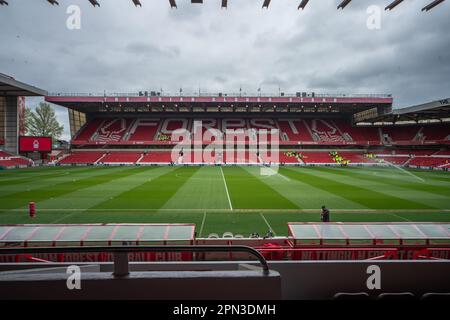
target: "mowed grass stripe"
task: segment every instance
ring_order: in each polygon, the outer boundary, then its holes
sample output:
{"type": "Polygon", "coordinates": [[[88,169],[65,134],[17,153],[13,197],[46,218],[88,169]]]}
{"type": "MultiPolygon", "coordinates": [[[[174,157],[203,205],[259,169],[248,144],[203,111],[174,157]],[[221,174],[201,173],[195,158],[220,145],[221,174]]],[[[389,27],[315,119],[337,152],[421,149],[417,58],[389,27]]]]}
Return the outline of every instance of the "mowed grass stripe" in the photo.
{"type": "Polygon", "coordinates": [[[125,190],[113,199],[105,201],[93,207],[93,209],[125,209],[129,208],[146,209],[159,209],[177,192],[198,169],[198,167],[185,167],[177,168],[173,167],[173,169],[167,173],[162,175],[155,179],[144,183],[134,188],[125,190]]]}
{"type": "Polygon", "coordinates": [[[324,203],[324,199],[326,199],[326,204],[332,207],[349,208],[356,208],[367,209],[365,206],[348,200],[344,198],[328,192],[326,190],[315,188],[312,186],[295,179],[290,179],[286,174],[286,168],[280,168],[278,175],[266,176],[260,175],[260,168],[254,167],[246,167],[245,169],[266,184],[291,201],[296,204],[298,208],[307,209],[315,208],[319,209],[324,203]]]}
{"type": "Polygon", "coordinates": [[[95,184],[95,178],[102,175],[113,174],[125,170],[130,170],[129,168],[124,167],[120,168],[110,168],[99,170],[94,172],[90,171],[82,173],[78,173],[71,175],[69,174],[61,177],[38,180],[20,189],[24,191],[12,192],[2,192],[0,196],[0,209],[6,209],[21,208],[27,206],[29,201],[37,202],[56,197],[72,192],[81,188],[95,184]]]}
{"type": "MultiPolygon", "coordinates": [[[[259,213],[237,213],[229,211],[221,214],[215,213],[208,213],[202,232],[203,237],[207,237],[210,233],[216,233],[220,236],[222,236],[224,232],[232,232],[234,235],[239,234],[243,235],[247,237],[254,232],[258,232],[262,237],[268,230],[267,225],[261,217],[259,213]]],[[[279,230],[274,230],[278,234],[286,233],[279,230]]],[[[285,231],[287,230],[287,226],[285,224],[285,231]]]]}
{"type": "MultiPolygon", "coordinates": [[[[398,177],[402,177],[406,179],[415,179],[407,174],[401,170],[405,170],[418,177],[425,180],[430,180],[438,182],[450,183],[450,174],[446,172],[415,169],[399,168],[391,166],[387,167],[362,167],[357,169],[367,169],[376,174],[380,174],[380,178],[385,175],[394,175],[398,177]]],[[[352,169],[356,169],[354,166],[352,169]]]]}
{"type": "Polygon", "coordinates": [[[23,175],[26,176],[34,175],[38,175],[43,173],[47,171],[64,170],[69,170],[77,168],[78,169],[86,168],[87,166],[78,167],[66,166],[49,166],[47,167],[35,167],[16,169],[0,170],[0,179],[3,177],[19,177],[23,175]]]}
{"type": "Polygon", "coordinates": [[[27,183],[34,182],[38,179],[43,179],[59,177],[79,173],[87,172],[91,172],[93,169],[81,168],[76,168],[72,169],[68,169],[60,170],[54,169],[50,171],[46,170],[45,173],[39,174],[32,174],[13,179],[4,179],[4,177],[0,176],[0,190],[4,187],[10,188],[11,186],[16,185],[27,183]]]}
{"type": "Polygon", "coordinates": [[[64,183],[68,181],[68,180],[75,181],[79,179],[92,177],[101,174],[110,170],[117,170],[117,166],[116,168],[109,167],[109,168],[103,167],[98,170],[86,169],[80,170],[71,170],[64,173],[62,172],[56,175],[48,176],[45,178],[41,178],[37,177],[31,180],[25,184],[13,184],[4,186],[0,186],[0,198],[12,195],[16,193],[21,193],[25,191],[36,191],[51,188],[60,183],[64,183]]]}
{"type": "MultiPolygon", "coordinates": [[[[187,173],[189,176],[186,181],[168,201],[164,204],[163,209],[225,209],[229,208],[228,201],[221,175],[220,167],[210,166],[204,166],[206,167],[201,167],[193,174],[187,173]]],[[[185,179],[185,174],[176,173],[175,176],[181,179],[185,179]]]]}
{"type": "Polygon", "coordinates": [[[300,168],[292,168],[286,169],[293,173],[286,174],[291,178],[299,180],[308,184],[316,188],[322,189],[347,199],[365,206],[372,209],[399,209],[432,208],[432,207],[416,202],[396,197],[370,189],[365,188],[361,186],[364,182],[354,185],[355,184],[344,183],[335,179],[325,178],[323,174],[322,176],[317,175],[316,168],[309,168],[304,167],[300,168]]]}
{"type": "Polygon", "coordinates": [[[119,172],[112,175],[101,176],[95,179],[100,183],[85,188],[81,188],[57,198],[48,199],[38,204],[41,209],[68,209],[73,208],[84,209],[88,209],[102,202],[113,198],[123,192],[123,190],[134,188],[148,181],[168,172],[169,168],[145,167],[136,167],[128,171],[119,172]]]}
{"type": "Polygon", "coordinates": [[[23,208],[27,206],[30,201],[38,203],[47,199],[56,198],[83,188],[90,187],[98,184],[103,183],[109,179],[113,179],[122,171],[129,171],[134,169],[127,167],[123,167],[111,168],[107,170],[101,170],[94,173],[92,172],[85,176],[69,176],[62,182],[46,186],[42,188],[24,191],[15,193],[0,197],[0,210],[4,209],[23,208]]]}
{"type": "Polygon", "coordinates": [[[224,167],[223,170],[227,183],[228,189],[233,207],[235,209],[245,209],[249,208],[256,209],[276,208],[293,209],[299,208],[297,205],[251,174],[241,167],[224,167]]]}
{"type": "Polygon", "coordinates": [[[52,223],[56,220],[65,217],[57,223],[72,224],[95,223],[195,223],[197,227],[201,225],[203,214],[187,212],[180,213],[162,212],[164,213],[140,211],[131,212],[126,210],[119,212],[111,212],[107,211],[101,212],[91,212],[88,210],[76,215],[65,216],[58,212],[47,211],[38,209],[37,214],[35,218],[30,218],[27,213],[10,213],[0,214],[0,224],[18,223],[22,224],[39,224],[52,223]]]}
{"type": "MultiPolygon", "coordinates": [[[[353,176],[353,171],[351,168],[343,175],[339,167],[335,168],[329,168],[322,167],[320,168],[315,168],[314,173],[317,176],[325,176],[330,179],[344,183],[361,186],[366,189],[374,191],[387,196],[394,197],[413,203],[420,204],[429,208],[448,209],[450,200],[448,197],[437,194],[418,191],[412,189],[407,186],[401,187],[391,184],[385,179],[381,179],[373,181],[366,179],[353,176]]],[[[411,185],[419,183],[425,183],[420,181],[411,182],[411,185]]]]}
{"type": "MultiPolygon", "coordinates": [[[[450,201],[450,185],[441,185],[437,186],[429,183],[425,180],[425,182],[415,181],[413,177],[409,177],[409,179],[399,179],[399,174],[395,175],[384,177],[381,181],[387,184],[398,187],[402,188],[411,189],[417,191],[441,195],[445,197],[450,201]]],[[[364,180],[369,180],[378,183],[380,182],[380,177],[373,176],[375,175],[367,170],[363,170],[360,168],[349,168],[349,170],[344,170],[344,168],[334,168],[332,172],[342,175],[350,175],[357,178],[364,180]]]]}
{"type": "MultiPolygon", "coordinates": [[[[133,168],[130,170],[122,171],[96,177],[94,182],[89,187],[77,189],[72,192],[56,197],[52,197],[36,203],[37,217],[32,220],[35,223],[59,223],[64,222],[70,223],[74,220],[73,216],[83,214],[86,209],[104,199],[105,194],[112,195],[115,189],[107,186],[113,186],[121,193],[124,186],[123,180],[133,180],[140,184],[147,180],[143,179],[134,179],[133,177],[143,172],[144,168],[133,168]]],[[[10,209],[0,213],[0,223],[14,214],[14,220],[18,223],[31,223],[27,213],[27,209],[10,209]]]]}

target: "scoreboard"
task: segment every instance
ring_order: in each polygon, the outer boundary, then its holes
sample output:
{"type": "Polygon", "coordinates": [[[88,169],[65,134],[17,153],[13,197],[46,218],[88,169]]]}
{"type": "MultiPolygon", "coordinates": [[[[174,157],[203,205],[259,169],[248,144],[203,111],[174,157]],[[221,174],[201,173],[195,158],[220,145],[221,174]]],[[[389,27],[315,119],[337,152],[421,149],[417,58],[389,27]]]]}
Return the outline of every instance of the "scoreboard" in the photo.
{"type": "Polygon", "coordinates": [[[52,138],[50,137],[36,137],[26,136],[22,136],[20,137],[19,138],[19,152],[51,152],[52,150],[52,138]]]}

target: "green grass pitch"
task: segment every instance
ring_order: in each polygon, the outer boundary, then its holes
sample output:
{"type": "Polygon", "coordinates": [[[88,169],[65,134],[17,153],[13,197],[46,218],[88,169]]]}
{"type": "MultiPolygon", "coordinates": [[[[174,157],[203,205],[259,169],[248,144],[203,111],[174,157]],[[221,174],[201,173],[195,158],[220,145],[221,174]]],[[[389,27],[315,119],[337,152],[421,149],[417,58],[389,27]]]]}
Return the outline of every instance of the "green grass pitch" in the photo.
{"type": "Polygon", "coordinates": [[[254,231],[264,234],[271,228],[279,235],[287,235],[287,221],[319,221],[321,205],[325,205],[330,208],[332,221],[450,221],[450,174],[445,172],[412,170],[408,171],[393,168],[337,167],[281,167],[276,175],[261,175],[261,167],[173,167],[169,166],[147,167],[63,167],[8,170],[0,171],[0,224],[45,223],[196,223],[198,236],[207,236],[210,232],[221,234],[226,231],[247,235],[254,231]],[[35,201],[37,208],[37,218],[29,218],[27,209],[29,201],[35,201]]]}

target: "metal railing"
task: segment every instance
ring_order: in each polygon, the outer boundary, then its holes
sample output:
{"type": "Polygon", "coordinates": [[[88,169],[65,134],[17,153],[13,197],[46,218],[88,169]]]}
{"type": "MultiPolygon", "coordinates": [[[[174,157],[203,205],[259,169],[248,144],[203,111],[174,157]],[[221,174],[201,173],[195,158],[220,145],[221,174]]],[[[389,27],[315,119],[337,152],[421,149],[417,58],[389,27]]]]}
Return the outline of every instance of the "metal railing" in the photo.
{"type": "Polygon", "coordinates": [[[209,245],[197,245],[193,246],[185,245],[166,245],[164,246],[120,246],[66,247],[30,247],[0,248],[0,255],[15,255],[26,254],[45,253],[56,254],[75,253],[98,252],[112,252],[114,255],[114,270],[113,275],[116,277],[121,277],[129,275],[129,266],[128,253],[139,252],[228,252],[226,253],[236,252],[247,253],[252,255],[258,259],[262,267],[263,275],[269,275],[269,268],[266,260],[262,254],[253,248],[246,246],[231,246],[209,245]]]}
{"type": "MultiPolygon", "coordinates": [[[[175,93],[156,91],[138,91],[140,92],[128,93],[74,93],[49,93],[48,97],[56,97],[60,96],[65,97],[148,97],[156,96],[161,97],[288,97],[298,97],[297,93],[285,93],[281,92],[275,93],[247,92],[231,93],[221,92],[223,93],[195,92],[182,92],[175,93]],[[144,93],[147,92],[147,95],[144,93]]],[[[330,98],[392,98],[392,94],[345,94],[341,93],[333,94],[306,92],[306,95],[299,97],[330,98]]]]}

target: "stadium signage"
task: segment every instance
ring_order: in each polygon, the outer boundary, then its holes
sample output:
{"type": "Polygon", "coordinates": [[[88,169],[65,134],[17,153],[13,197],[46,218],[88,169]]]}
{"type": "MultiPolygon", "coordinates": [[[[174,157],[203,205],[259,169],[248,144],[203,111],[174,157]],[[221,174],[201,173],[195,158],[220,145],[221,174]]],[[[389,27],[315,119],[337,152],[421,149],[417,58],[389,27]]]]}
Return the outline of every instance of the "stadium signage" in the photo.
{"type": "MultiPolygon", "coordinates": [[[[325,260],[364,260],[383,256],[403,260],[414,260],[423,257],[438,259],[450,260],[450,249],[446,248],[428,248],[424,247],[394,248],[387,250],[382,250],[372,247],[358,249],[340,250],[336,248],[330,248],[326,250],[320,249],[309,249],[303,252],[297,252],[292,254],[288,254],[289,248],[283,252],[279,251],[277,255],[272,255],[268,252],[262,252],[267,260],[298,260],[312,261],[325,260]]],[[[36,258],[48,261],[53,261],[70,263],[83,262],[104,262],[113,261],[113,253],[99,252],[101,253],[67,253],[55,254],[39,253],[32,255],[36,258]]],[[[137,252],[128,254],[130,261],[140,262],[153,261],[192,261],[193,257],[192,253],[186,252],[171,252],[165,253],[137,252]]],[[[0,255],[0,263],[13,263],[22,261],[24,258],[16,255],[0,255]]],[[[222,253],[211,253],[204,257],[197,256],[195,260],[207,259],[205,260],[223,259],[224,257],[222,253]]],[[[227,252],[225,258],[230,256],[227,252]]]]}
{"type": "Polygon", "coordinates": [[[52,138],[50,137],[38,137],[26,136],[23,136],[19,137],[19,151],[22,152],[51,152],[52,150],[52,138]]]}

